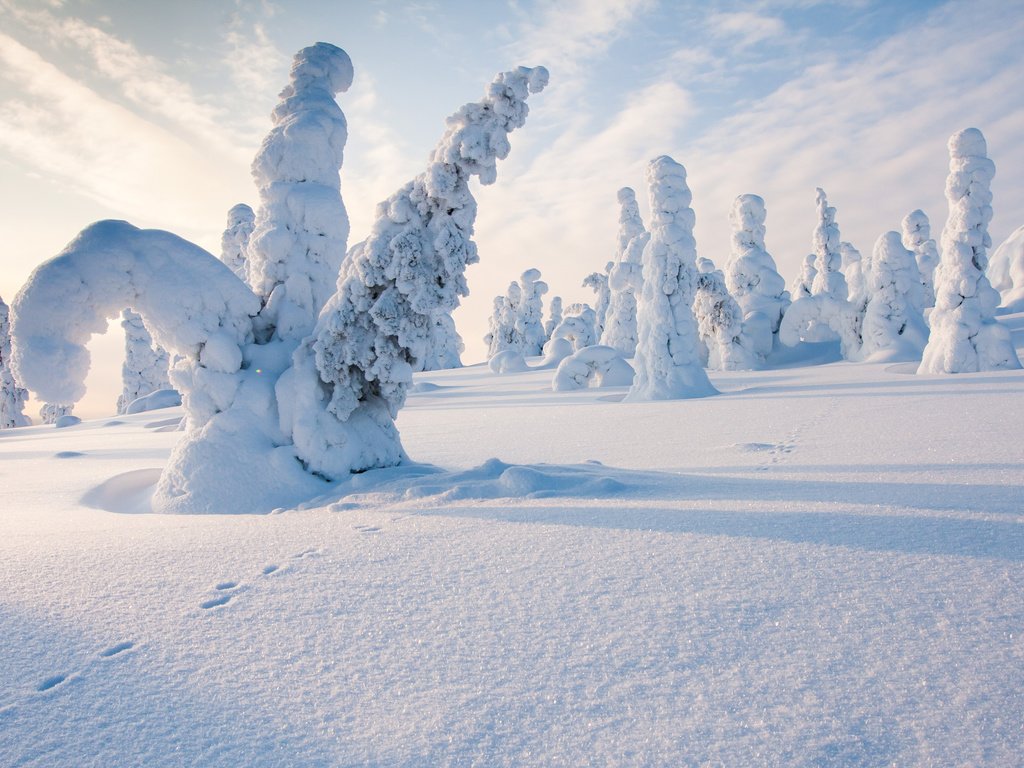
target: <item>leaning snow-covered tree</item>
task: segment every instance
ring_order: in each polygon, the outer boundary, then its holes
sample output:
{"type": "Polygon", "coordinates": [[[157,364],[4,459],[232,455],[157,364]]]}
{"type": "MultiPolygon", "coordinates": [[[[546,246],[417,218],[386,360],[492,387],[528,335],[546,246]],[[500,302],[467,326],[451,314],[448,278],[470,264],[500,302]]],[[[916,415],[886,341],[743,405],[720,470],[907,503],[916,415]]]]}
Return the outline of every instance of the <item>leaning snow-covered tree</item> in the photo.
{"type": "Polygon", "coordinates": [[[590,287],[596,294],[594,307],[597,319],[597,327],[599,336],[603,333],[607,320],[607,316],[611,297],[609,283],[609,276],[611,271],[615,266],[614,262],[607,262],[604,272],[593,272],[586,276],[582,283],[582,287],[590,287]]]}
{"type": "Polygon", "coordinates": [[[649,163],[646,173],[649,188],[651,215],[651,236],[643,252],[643,286],[638,308],[638,341],[634,362],[636,377],[625,400],[636,401],[693,398],[717,394],[701,364],[699,332],[692,308],[696,286],[696,245],[692,234],[696,218],[690,204],[692,200],[684,167],[667,156],[660,156],[649,163]]]}
{"type": "Polygon", "coordinates": [[[992,217],[990,184],[995,173],[994,163],[988,158],[985,138],[977,128],[967,128],[949,138],[950,171],[946,184],[949,215],[941,237],[941,259],[935,282],[936,304],[930,316],[931,334],[917,373],[956,373],[1003,369],[1021,368],[1008,329],[995,321],[994,314],[1000,300],[999,293],[992,288],[984,272],[988,266],[987,249],[992,246],[987,226],[992,217]]]}
{"type": "Polygon", "coordinates": [[[600,340],[601,344],[612,347],[628,358],[635,353],[637,341],[637,296],[642,286],[643,275],[642,258],[644,248],[650,237],[641,220],[634,190],[624,186],[617,193],[620,211],[616,258],[609,272],[608,284],[610,292],[609,303],[600,340]]]}
{"type": "Polygon", "coordinates": [[[140,315],[130,309],[124,309],[122,313],[122,325],[125,335],[125,360],[122,366],[122,376],[123,390],[117,401],[117,413],[124,414],[128,406],[135,400],[159,390],[171,388],[168,372],[170,363],[167,352],[155,344],[140,315]]]}
{"type": "MultiPolygon", "coordinates": [[[[757,367],[758,360],[750,340],[746,338],[744,332],[743,311],[738,303],[729,292],[724,275],[710,259],[700,258],[697,264],[698,270],[693,308],[701,341],[707,352],[706,364],[709,369],[726,371],[749,370],[757,367]]],[[[770,335],[766,351],[770,351],[770,335]]]]}
{"type": "Polygon", "coordinates": [[[11,350],[10,327],[10,314],[8,305],[0,297],[0,429],[28,426],[32,423],[24,413],[25,404],[29,393],[17,384],[10,363],[11,350]]]}
{"type": "Polygon", "coordinates": [[[934,306],[935,300],[934,284],[935,270],[939,262],[939,255],[935,241],[931,237],[930,223],[926,214],[918,208],[909,214],[902,220],[902,245],[913,252],[920,276],[922,286],[921,297],[921,309],[934,306]]]}
{"type": "Polygon", "coordinates": [[[869,279],[869,296],[861,325],[862,344],[859,357],[879,361],[902,361],[919,360],[927,341],[928,329],[919,305],[922,289],[918,267],[913,253],[903,246],[901,234],[893,231],[882,234],[874,246],[869,279]]]}
{"type": "Polygon", "coordinates": [[[767,339],[750,339],[758,356],[763,358],[771,349],[783,315],[790,304],[790,295],[772,257],[765,249],[765,230],[766,210],[763,198],[752,194],[744,194],[737,197],[730,211],[730,221],[732,229],[731,250],[725,271],[726,286],[741,308],[749,330],[766,325],[770,333],[767,339]],[[763,321],[753,316],[755,315],[763,316],[763,321]]]}
{"type": "MultiPolygon", "coordinates": [[[[322,289],[313,276],[327,262],[310,256],[344,253],[343,228],[321,220],[342,211],[337,168],[308,167],[308,186],[295,179],[281,181],[290,205],[282,206],[274,189],[266,197],[277,216],[298,215],[294,230],[268,212],[257,218],[270,239],[256,264],[257,294],[208,252],[169,233],[136,228],[124,222],[101,222],[88,227],[58,256],[38,267],[20,293],[14,307],[14,370],[29,387],[51,402],[75,402],[82,396],[89,357],[84,343],[124,306],[132,306],[144,318],[156,342],[176,355],[170,378],[183,397],[187,426],[158,482],[152,506],[162,512],[262,512],[324,492],[323,479],[396,463],[405,458],[393,419],[405,396],[415,361],[425,349],[439,308],[453,308],[465,287],[463,268],[477,256],[470,236],[476,207],[466,182],[475,174],[486,184],[495,181],[495,161],[509,152],[507,134],[526,120],[525,97],[547,82],[544,69],[521,69],[498,76],[481,102],[465,106],[453,116],[426,172],[380,206],[371,237],[353,250],[339,279],[337,292],[320,314],[314,334],[303,341],[295,337],[322,289]],[[322,241],[309,251],[300,224],[316,220],[322,241]],[[271,231],[289,239],[292,246],[279,251],[271,231]],[[293,281],[288,259],[298,261],[293,281]]],[[[256,179],[269,178],[264,163],[303,167],[310,156],[328,164],[341,163],[339,111],[331,96],[352,82],[351,62],[343,50],[321,42],[297,53],[274,128],[254,166],[256,179]],[[305,100],[311,108],[307,115],[295,107],[305,100]],[[323,120],[316,120],[314,104],[323,108],[323,120]]]]}
{"type": "Polygon", "coordinates": [[[221,239],[221,260],[242,280],[248,282],[247,252],[250,239],[255,227],[255,214],[250,206],[240,202],[229,210],[227,216],[227,225],[221,239]]]}
{"type": "Polygon", "coordinates": [[[521,297],[515,321],[516,335],[522,339],[522,353],[527,356],[535,356],[540,354],[546,340],[543,323],[543,297],[548,291],[548,284],[542,280],[540,270],[532,268],[522,272],[519,283],[521,297]]]}

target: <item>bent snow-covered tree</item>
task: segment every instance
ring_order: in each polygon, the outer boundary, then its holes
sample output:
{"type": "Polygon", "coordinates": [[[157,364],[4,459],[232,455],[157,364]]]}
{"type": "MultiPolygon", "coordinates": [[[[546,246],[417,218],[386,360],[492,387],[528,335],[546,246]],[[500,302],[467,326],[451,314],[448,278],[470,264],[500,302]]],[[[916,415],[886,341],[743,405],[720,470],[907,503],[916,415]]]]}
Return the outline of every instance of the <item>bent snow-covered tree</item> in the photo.
{"type": "Polygon", "coordinates": [[[1000,300],[999,294],[990,284],[985,274],[988,265],[987,250],[992,245],[987,226],[992,217],[990,185],[996,168],[988,157],[986,140],[978,129],[968,127],[949,138],[950,170],[946,184],[949,215],[941,237],[941,259],[935,282],[935,307],[930,316],[931,334],[917,373],[954,373],[1021,368],[1007,328],[995,322],[994,315],[1000,300]]]}
{"type": "Polygon", "coordinates": [[[693,398],[717,394],[701,364],[698,327],[692,308],[697,282],[695,241],[692,234],[696,218],[690,204],[692,200],[684,167],[666,155],[649,162],[646,174],[649,187],[651,214],[651,236],[643,252],[643,287],[638,308],[638,341],[634,362],[636,377],[625,400],[636,401],[693,398]]]}
{"type": "Polygon", "coordinates": [[[631,357],[635,352],[637,341],[637,296],[642,286],[643,274],[642,257],[644,248],[650,237],[641,219],[634,189],[623,187],[617,193],[620,211],[616,258],[609,272],[608,283],[610,293],[609,302],[600,339],[601,344],[615,348],[626,357],[631,357]]]}
{"type": "Polygon", "coordinates": [[[122,325],[125,335],[125,360],[122,366],[122,376],[123,390],[117,401],[117,413],[124,414],[127,408],[134,400],[159,390],[171,388],[168,375],[169,365],[169,357],[166,351],[155,344],[140,315],[130,309],[124,309],[122,313],[122,325]]]}
{"type": "MultiPolygon", "coordinates": [[[[300,241],[293,256],[299,263],[295,281],[290,281],[287,258],[255,272],[284,278],[259,296],[210,253],[167,232],[140,230],[124,222],[100,222],[85,229],[60,255],[38,267],[15,301],[14,371],[46,401],[72,403],[82,397],[89,356],[84,343],[124,306],[132,306],[145,320],[156,342],[176,355],[170,380],[183,396],[187,429],[174,449],[153,495],[154,510],[166,512],[251,512],[268,510],[322,493],[323,477],[395,463],[403,454],[393,419],[411,375],[413,354],[405,344],[429,335],[438,303],[400,293],[411,285],[400,261],[382,263],[366,255],[404,252],[391,218],[379,220],[367,248],[350,260],[333,310],[320,313],[319,334],[300,346],[294,336],[312,304],[304,304],[311,282],[310,253],[300,241]],[[329,346],[334,327],[357,349],[329,346]],[[381,331],[356,338],[361,327],[381,331]],[[372,277],[390,280],[383,289],[372,277]],[[400,328],[400,339],[384,331],[400,328]],[[423,313],[403,304],[412,301],[423,313]]],[[[415,199],[400,194],[383,205],[384,212],[403,210],[429,229],[431,254],[446,246],[476,256],[468,239],[472,202],[465,185],[467,167],[492,182],[494,157],[508,152],[504,134],[488,127],[522,125],[527,81],[538,90],[546,76],[535,70],[522,70],[492,86],[492,98],[465,108],[453,119],[430,172],[430,193],[415,199]]],[[[322,100],[322,94],[351,81],[351,62],[342,50],[321,42],[296,54],[292,84],[282,95],[293,103],[307,87],[326,112],[322,125],[336,126],[339,111],[322,100]]],[[[305,222],[318,211],[333,214],[341,208],[339,187],[322,182],[338,175],[337,169],[310,169],[314,183],[285,182],[290,205],[274,208],[282,218],[291,210],[305,222]]],[[[304,130],[318,122],[309,115],[281,131],[280,141],[290,137],[324,162],[340,162],[341,146],[326,150],[317,143],[335,141],[343,134],[329,130],[304,130]]],[[[434,284],[444,290],[452,265],[435,264],[434,284]]],[[[320,253],[344,253],[344,242],[320,243],[320,253]]],[[[276,147],[301,165],[302,147],[276,147]]],[[[336,237],[342,230],[325,226],[320,238],[336,237]]],[[[284,222],[267,230],[297,232],[284,222]]]]}
{"type": "Polygon", "coordinates": [[[16,383],[11,365],[10,311],[8,306],[0,297],[0,429],[28,426],[32,423],[24,413],[24,408],[28,395],[27,391],[16,383]]]}

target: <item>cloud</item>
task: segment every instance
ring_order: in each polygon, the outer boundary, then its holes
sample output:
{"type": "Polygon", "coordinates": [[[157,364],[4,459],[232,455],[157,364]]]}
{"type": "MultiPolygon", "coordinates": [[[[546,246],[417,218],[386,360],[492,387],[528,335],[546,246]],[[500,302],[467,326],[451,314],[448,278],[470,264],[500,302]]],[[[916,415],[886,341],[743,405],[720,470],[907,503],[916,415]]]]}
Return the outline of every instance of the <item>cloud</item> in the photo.
{"type": "Polygon", "coordinates": [[[767,16],[747,11],[741,12],[719,12],[710,15],[707,23],[713,35],[719,38],[723,38],[741,47],[749,47],[768,40],[778,39],[788,32],[785,23],[777,17],[767,16]]]}

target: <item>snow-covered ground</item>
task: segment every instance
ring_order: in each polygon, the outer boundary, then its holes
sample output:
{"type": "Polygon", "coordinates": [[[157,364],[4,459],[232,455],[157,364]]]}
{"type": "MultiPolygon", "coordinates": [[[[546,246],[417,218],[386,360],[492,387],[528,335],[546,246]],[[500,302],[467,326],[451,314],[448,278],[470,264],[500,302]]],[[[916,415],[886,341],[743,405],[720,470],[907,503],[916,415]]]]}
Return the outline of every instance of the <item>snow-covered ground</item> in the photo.
{"type": "MultiPolygon", "coordinates": [[[[422,374],[398,422],[406,450],[421,465],[359,474],[303,508],[261,516],[139,514],[174,441],[179,408],[108,418],[61,429],[37,427],[0,431],[0,765],[6,766],[863,765],[1024,765],[1024,371],[918,377],[915,365],[833,363],[760,372],[711,373],[718,397],[685,401],[622,403],[625,388],[551,392],[552,370],[496,375],[483,366],[422,374]]],[[[1024,314],[1001,317],[1024,348],[1024,314]]]]}

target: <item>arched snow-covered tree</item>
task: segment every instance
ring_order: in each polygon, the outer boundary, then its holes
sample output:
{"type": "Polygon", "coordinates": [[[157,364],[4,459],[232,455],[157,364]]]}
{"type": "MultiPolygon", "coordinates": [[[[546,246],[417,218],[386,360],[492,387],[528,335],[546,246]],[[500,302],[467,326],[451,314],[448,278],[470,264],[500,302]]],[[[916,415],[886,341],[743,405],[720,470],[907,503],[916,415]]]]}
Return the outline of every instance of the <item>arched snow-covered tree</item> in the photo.
{"type": "Polygon", "coordinates": [[[278,382],[282,421],[292,434],[301,459],[310,471],[334,479],[363,469],[396,465],[406,457],[393,421],[406,396],[416,362],[424,355],[434,314],[453,311],[468,292],[464,271],[479,259],[472,237],[477,205],[468,183],[474,175],[485,185],[497,180],[496,163],[510,152],[508,134],[525,123],[528,112],[526,97],[545,88],[549,75],[543,67],[521,68],[497,75],[481,101],[465,105],[452,117],[426,171],[377,207],[377,217],[369,237],[350,250],[335,293],[322,312],[311,337],[302,343],[294,355],[294,368],[278,382]]]}
{"type": "Polygon", "coordinates": [[[1024,312],[1024,226],[1017,228],[996,250],[990,261],[987,273],[993,288],[1000,292],[1002,310],[1009,313],[1024,312]]]}
{"type": "Polygon", "coordinates": [[[935,283],[936,304],[930,316],[931,334],[917,373],[955,373],[1002,369],[1016,369],[1021,367],[1007,329],[995,321],[994,314],[1000,298],[984,274],[988,264],[987,249],[992,246],[987,226],[992,216],[990,185],[996,168],[988,157],[986,140],[977,128],[967,128],[949,138],[950,171],[946,184],[949,215],[941,237],[941,259],[935,283]]]}
{"type": "Polygon", "coordinates": [[[743,194],[736,198],[730,211],[730,220],[732,231],[730,256],[725,269],[726,286],[741,308],[744,316],[757,312],[763,314],[769,322],[772,333],[777,332],[783,314],[790,303],[790,296],[786,289],[785,281],[778,272],[775,261],[765,249],[765,223],[767,214],[764,200],[757,195],[743,194]]]}
{"type": "Polygon", "coordinates": [[[255,227],[255,214],[250,206],[244,203],[239,203],[229,210],[227,216],[227,225],[221,239],[221,253],[220,258],[241,280],[248,282],[247,252],[250,239],[255,227]]]}
{"type": "Polygon", "coordinates": [[[349,89],[353,79],[352,62],[345,51],[324,42],[301,50],[294,59],[289,82],[272,114],[273,128],[264,140],[252,164],[252,172],[261,200],[248,248],[250,284],[264,302],[257,334],[296,343],[311,332],[320,310],[332,293],[345,252],[349,230],[347,213],[341,198],[339,172],[347,139],[347,122],[334,96],[349,89]]]}
{"type": "Polygon", "coordinates": [[[597,326],[599,337],[603,332],[607,319],[608,310],[611,297],[609,282],[609,275],[614,266],[614,262],[607,262],[604,272],[593,272],[586,276],[582,283],[582,287],[590,287],[595,293],[595,310],[597,321],[597,326]]]}
{"type": "Polygon", "coordinates": [[[28,426],[32,423],[24,413],[24,409],[29,393],[17,384],[11,366],[10,314],[8,305],[0,297],[0,429],[28,426]]]}
{"type": "Polygon", "coordinates": [[[125,335],[125,360],[122,366],[122,376],[123,390],[117,401],[117,414],[124,414],[128,406],[136,399],[160,390],[171,388],[168,373],[170,362],[167,352],[155,344],[140,315],[128,308],[122,311],[122,325],[125,335]]]}
{"type": "Polygon", "coordinates": [[[908,214],[902,221],[902,243],[904,247],[913,252],[920,276],[922,286],[921,297],[921,308],[933,307],[935,302],[934,274],[939,261],[938,250],[935,241],[931,238],[929,218],[922,210],[918,209],[908,214]]]}
{"type": "Polygon", "coordinates": [[[609,272],[608,281],[610,296],[600,343],[612,347],[627,357],[631,357],[635,351],[637,340],[637,296],[642,286],[643,275],[642,258],[644,248],[650,237],[641,220],[634,190],[625,186],[617,192],[620,211],[616,258],[609,272]]]}
{"type": "Polygon", "coordinates": [[[660,156],[649,163],[646,174],[649,187],[651,215],[651,236],[643,253],[643,287],[638,308],[638,341],[634,362],[636,377],[625,400],[638,401],[702,397],[717,394],[701,364],[697,323],[692,310],[697,279],[696,268],[696,245],[692,234],[695,221],[684,167],[667,156],[660,156]]]}
{"type": "Polygon", "coordinates": [[[744,336],[743,315],[741,307],[728,291],[723,273],[716,269],[712,261],[702,257],[697,264],[698,270],[693,310],[697,322],[700,339],[707,351],[707,367],[713,370],[750,370],[757,366],[756,357],[744,336]]]}
{"type": "Polygon", "coordinates": [[[913,253],[903,247],[901,233],[893,231],[882,235],[875,244],[871,264],[869,299],[866,306],[861,327],[862,344],[859,356],[863,359],[891,361],[919,360],[927,342],[928,330],[921,309],[916,303],[921,295],[920,273],[913,253]]]}
{"type": "Polygon", "coordinates": [[[521,297],[515,322],[517,334],[522,340],[522,353],[527,356],[535,356],[540,354],[546,340],[543,324],[543,296],[548,292],[548,285],[541,278],[540,270],[533,268],[522,272],[519,283],[521,297]]]}

